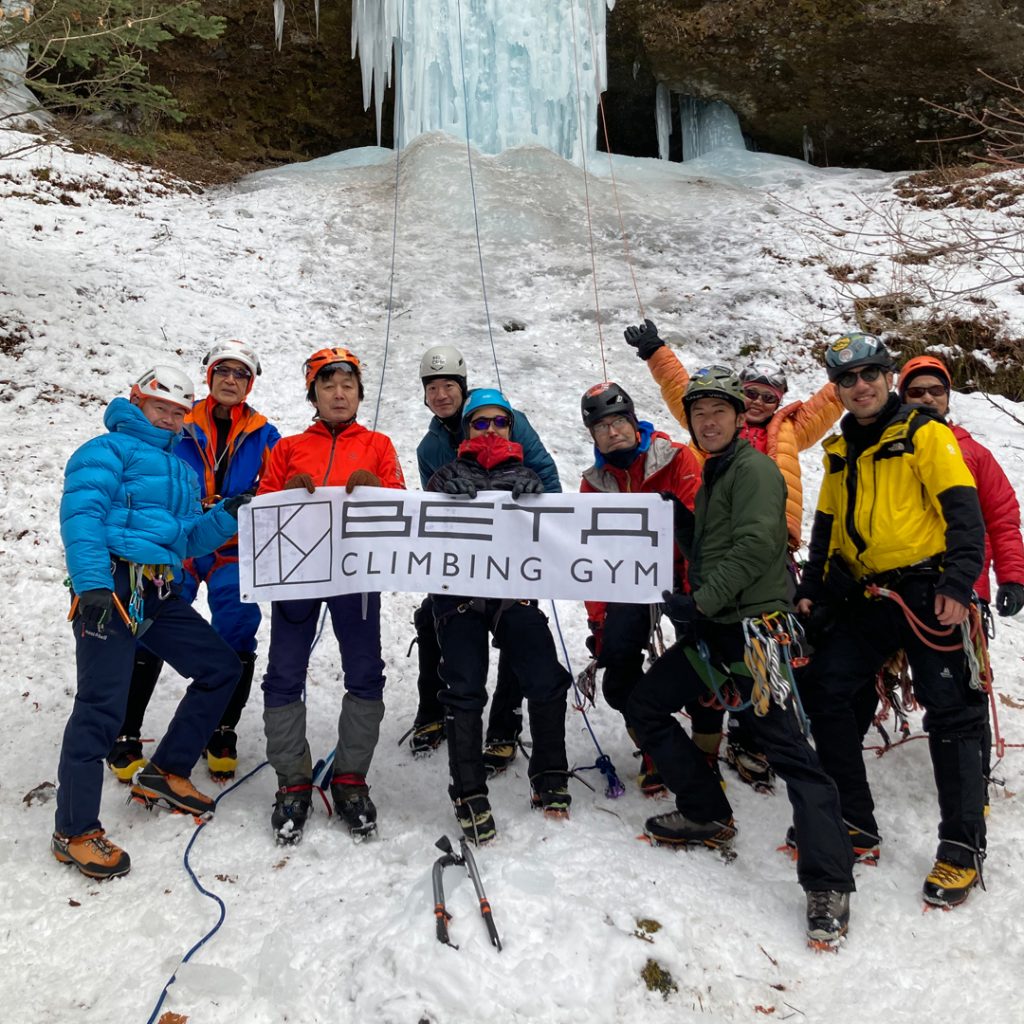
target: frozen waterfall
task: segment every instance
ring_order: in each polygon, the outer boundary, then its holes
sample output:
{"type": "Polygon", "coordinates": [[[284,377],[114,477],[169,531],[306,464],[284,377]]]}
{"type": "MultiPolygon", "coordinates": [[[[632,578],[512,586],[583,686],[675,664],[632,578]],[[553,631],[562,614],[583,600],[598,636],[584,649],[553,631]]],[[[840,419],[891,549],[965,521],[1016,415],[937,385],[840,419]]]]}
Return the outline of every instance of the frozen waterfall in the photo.
{"type": "Polygon", "coordinates": [[[596,148],[598,96],[606,87],[606,15],[615,0],[513,0],[352,0],[352,46],[361,63],[364,106],[375,102],[379,142],[384,91],[392,84],[392,59],[394,55],[396,144],[401,148],[422,132],[440,130],[469,139],[481,151],[494,154],[516,145],[539,144],[577,162],[596,148]]]}
{"type": "Polygon", "coordinates": [[[39,104],[25,84],[29,50],[28,43],[5,44],[8,40],[17,36],[19,27],[23,28],[33,15],[33,5],[27,0],[0,0],[0,116],[18,114],[37,109],[39,104]]]}
{"type": "Polygon", "coordinates": [[[714,150],[728,148],[744,150],[746,146],[736,113],[725,102],[703,100],[690,96],[680,96],[680,118],[683,160],[687,161],[706,155],[714,150]]]}

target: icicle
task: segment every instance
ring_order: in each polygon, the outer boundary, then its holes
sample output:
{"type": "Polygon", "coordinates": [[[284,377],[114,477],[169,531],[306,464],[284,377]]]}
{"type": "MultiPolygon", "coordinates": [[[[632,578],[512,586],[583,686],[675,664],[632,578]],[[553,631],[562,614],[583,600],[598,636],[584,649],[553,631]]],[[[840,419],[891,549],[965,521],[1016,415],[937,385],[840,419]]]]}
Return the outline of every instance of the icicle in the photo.
{"type": "Polygon", "coordinates": [[[723,148],[747,149],[736,113],[725,102],[703,100],[690,96],[680,97],[680,114],[684,162],[723,148]]]}
{"type": "Polygon", "coordinates": [[[275,38],[277,49],[280,51],[282,47],[285,10],[285,4],[284,0],[274,0],[274,10],[275,38]]]}
{"type": "Polygon", "coordinates": [[[659,158],[663,160],[669,160],[670,137],[672,132],[671,125],[671,94],[667,86],[659,82],[656,89],[656,122],[659,153],[659,158]]]}
{"type": "Polygon", "coordinates": [[[316,36],[319,40],[319,30],[320,8],[320,0],[314,0],[316,36]]]}
{"type": "Polygon", "coordinates": [[[474,146],[493,154],[514,145],[541,144],[569,158],[581,159],[583,145],[596,149],[597,97],[607,84],[605,48],[608,0],[570,0],[575,6],[549,0],[416,0],[352,0],[352,52],[361,62],[364,107],[375,102],[379,130],[384,91],[390,83],[394,50],[397,125],[401,125],[400,147],[425,131],[442,130],[464,139],[467,121],[474,146]],[[579,139],[572,20],[574,12],[586,139],[579,139]],[[463,89],[463,73],[470,105],[467,112],[463,89]],[[461,10],[462,37],[458,34],[461,10]]]}
{"type": "Polygon", "coordinates": [[[812,137],[808,127],[804,124],[802,141],[803,157],[804,161],[812,164],[814,155],[814,146],[812,137]]]}

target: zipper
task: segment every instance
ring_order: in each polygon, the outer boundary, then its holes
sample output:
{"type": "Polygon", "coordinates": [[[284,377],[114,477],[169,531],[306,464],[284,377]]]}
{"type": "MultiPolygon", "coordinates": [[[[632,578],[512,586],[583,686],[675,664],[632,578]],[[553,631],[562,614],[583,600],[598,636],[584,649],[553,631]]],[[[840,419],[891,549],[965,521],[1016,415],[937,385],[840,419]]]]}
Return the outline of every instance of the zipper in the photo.
{"type": "Polygon", "coordinates": [[[327,486],[333,463],[338,436],[332,432],[332,440],[331,449],[327,466],[324,477],[321,483],[321,486],[327,486]]]}

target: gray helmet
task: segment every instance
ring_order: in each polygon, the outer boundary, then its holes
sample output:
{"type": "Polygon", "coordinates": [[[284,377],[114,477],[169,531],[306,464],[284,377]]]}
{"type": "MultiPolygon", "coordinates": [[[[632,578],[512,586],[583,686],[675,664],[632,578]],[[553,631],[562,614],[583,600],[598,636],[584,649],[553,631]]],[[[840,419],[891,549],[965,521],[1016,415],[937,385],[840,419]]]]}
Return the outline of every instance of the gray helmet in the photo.
{"type": "Polygon", "coordinates": [[[718,398],[726,400],[741,413],[745,412],[746,403],[739,377],[731,368],[718,364],[699,369],[691,376],[683,398],[684,409],[688,410],[692,403],[702,398],[718,398]]]}
{"type": "Polygon", "coordinates": [[[758,360],[748,365],[741,370],[739,377],[741,384],[754,383],[763,383],[784,393],[788,390],[788,383],[783,367],[773,362],[765,360],[758,360]]]}
{"type": "Polygon", "coordinates": [[[422,356],[420,366],[420,373],[421,381],[425,384],[437,379],[451,379],[460,382],[464,393],[466,389],[467,375],[465,362],[461,353],[455,347],[448,345],[440,345],[429,348],[422,356]]]}
{"type": "Polygon", "coordinates": [[[880,339],[874,336],[858,332],[854,332],[839,338],[831,343],[825,353],[824,361],[829,380],[835,382],[849,370],[864,366],[877,366],[886,371],[891,371],[896,367],[893,358],[880,339]]]}
{"type": "Polygon", "coordinates": [[[633,401],[623,388],[614,382],[604,381],[589,388],[581,397],[581,413],[584,425],[589,429],[598,421],[606,416],[620,414],[636,419],[633,401]]]}

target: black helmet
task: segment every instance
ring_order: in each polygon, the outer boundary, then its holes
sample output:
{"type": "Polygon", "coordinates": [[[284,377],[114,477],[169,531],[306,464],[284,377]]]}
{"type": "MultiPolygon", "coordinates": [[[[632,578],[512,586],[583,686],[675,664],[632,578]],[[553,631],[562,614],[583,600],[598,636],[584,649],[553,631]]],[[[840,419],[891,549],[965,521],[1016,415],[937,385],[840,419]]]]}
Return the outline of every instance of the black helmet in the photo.
{"type": "Polygon", "coordinates": [[[617,414],[636,419],[633,401],[623,388],[614,382],[604,381],[593,386],[584,393],[581,399],[581,414],[584,425],[589,429],[598,421],[608,416],[617,414]]]}

